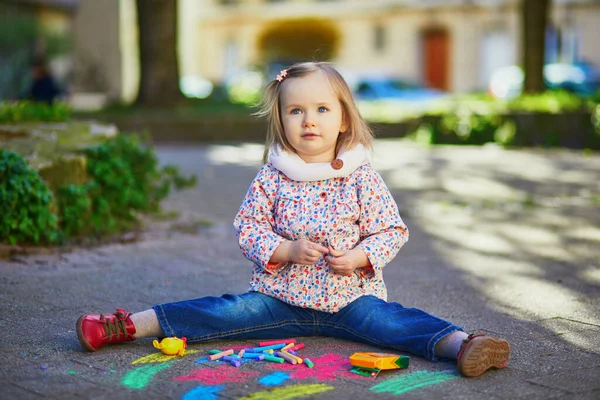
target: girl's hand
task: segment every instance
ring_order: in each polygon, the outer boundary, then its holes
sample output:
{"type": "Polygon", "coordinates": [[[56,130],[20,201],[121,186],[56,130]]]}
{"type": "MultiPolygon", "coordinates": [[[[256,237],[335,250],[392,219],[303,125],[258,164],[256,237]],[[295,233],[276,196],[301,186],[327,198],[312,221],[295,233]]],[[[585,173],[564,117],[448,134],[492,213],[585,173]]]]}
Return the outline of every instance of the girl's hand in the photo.
{"type": "Polygon", "coordinates": [[[329,246],[329,255],[326,259],[333,272],[340,275],[351,276],[356,269],[367,264],[368,260],[363,251],[359,249],[354,249],[346,252],[335,250],[329,246]]]}
{"type": "Polygon", "coordinates": [[[289,260],[297,264],[312,265],[316,263],[316,261],[324,255],[329,253],[329,250],[325,247],[317,243],[314,243],[304,239],[300,239],[292,242],[289,248],[289,260]]]}

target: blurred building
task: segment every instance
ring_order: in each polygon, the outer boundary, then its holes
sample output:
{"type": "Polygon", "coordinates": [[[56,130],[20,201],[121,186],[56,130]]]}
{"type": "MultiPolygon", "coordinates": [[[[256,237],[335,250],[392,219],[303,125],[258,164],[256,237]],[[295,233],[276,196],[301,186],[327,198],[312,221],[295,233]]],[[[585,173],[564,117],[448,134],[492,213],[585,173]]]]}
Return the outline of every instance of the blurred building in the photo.
{"type": "MultiPolygon", "coordinates": [[[[342,41],[335,62],[341,69],[355,73],[382,73],[410,79],[441,89],[460,92],[485,89],[493,69],[521,62],[521,35],[520,0],[201,0],[182,1],[189,10],[185,12],[186,18],[195,23],[196,29],[190,36],[193,45],[188,51],[195,56],[186,62],[187,73],[201,75],[218,82],[263,61],[256,42],[266,24],[274,20],[313,16],[318,16],[328,20],[341,31],[342,41]]],[[[600,66],[600,0],[553,0],[547,42],[547,62],[571,62],[583,59],[600,66]]]]}
{"type": "MultiPolygon", "coordinates": [[[[343,72],[358,76],[362,74],[384,74],[424,83],[432,87],[458,92],[485,90],[493,69],[521,62],[521,35],[520,0],[179,0],[179,37],[177,42],[182,77],[202,77],[218,84],[242,72],[265,64],[265,58],[259,49],[259,38],[268,25],[274,22],[307,17],[317,17],[328,22],[339,31],[341,40],[334,61],[343,72]]],[[[108,101],[132,101],[135,97],[139,80],[138,41],[135,0],[1,0],[10,3],[21,4],[32,8],[46,24],[73,35],[74,49],[71,59],[71,93],[84,106],[94,107],[108,101]]],[[[553,0],[547,39],[547,62],[571,62],[585,60],[600,67],[600,0],[553,0]]]]}

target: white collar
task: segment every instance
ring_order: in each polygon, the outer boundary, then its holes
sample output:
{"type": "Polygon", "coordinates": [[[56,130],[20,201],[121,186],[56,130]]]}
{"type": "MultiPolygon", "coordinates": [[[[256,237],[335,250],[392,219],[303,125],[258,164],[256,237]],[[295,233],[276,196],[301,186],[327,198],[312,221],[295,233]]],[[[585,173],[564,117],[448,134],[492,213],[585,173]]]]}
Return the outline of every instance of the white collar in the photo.
{"type": "Polygon", "coordinates": [[[295,153],[291,153],[283,150],[278,146],[271,147],[269,157],[269,161],[271,165],[286,175],[290,179],[298,181],[317,181],[348,176],[354,172],[360,166],[368,162],[368,153],[362,144],[360,144],[349,150],[347,149],[341,149],[335,161],[331,163],[307,163],[303,160],[295,153]],[[343,166],[338,169],[334,169],[332,165],[337,160],[343,161],[343,166]]]}

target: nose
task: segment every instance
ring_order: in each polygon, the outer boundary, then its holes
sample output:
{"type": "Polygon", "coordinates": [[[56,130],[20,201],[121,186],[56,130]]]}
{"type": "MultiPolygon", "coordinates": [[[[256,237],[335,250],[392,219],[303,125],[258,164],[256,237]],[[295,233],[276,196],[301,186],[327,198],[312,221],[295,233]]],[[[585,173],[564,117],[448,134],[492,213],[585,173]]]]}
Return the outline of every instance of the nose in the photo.
{"type": "Polygon", "coordinates": [[[303,123],[303,127],[306,128],[311,128],[316,126],[316,124],[313,118],[307,113],[306,112],[305,117],[303,123]]]}

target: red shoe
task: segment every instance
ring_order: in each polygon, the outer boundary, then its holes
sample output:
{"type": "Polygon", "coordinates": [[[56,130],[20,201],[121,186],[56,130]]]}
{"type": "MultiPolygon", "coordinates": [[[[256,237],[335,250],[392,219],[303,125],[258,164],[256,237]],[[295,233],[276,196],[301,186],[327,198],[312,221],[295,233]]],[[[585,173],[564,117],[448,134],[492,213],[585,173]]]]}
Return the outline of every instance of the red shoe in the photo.
{"type": "Polygon", "coordinates": [[[119,307],[114,314],[110,315],[97,314],[95,315],[90,314],[80,317],[77,322],[77,334],[81,345],[90,351],[97,351],[105,344],[109,344],[136,340],[133,336],[136,332],[135,326],[129,317],[133,313],[129,313],[119,307]]]}
{"type": "Polygon", "coordinates": [[[507,366],[510,356],[510,345],[506,340],[499,338],[492,337],[482,334],[475,335],[471,334],[462,344],[457,359],[458,368],[462,375],[469,377],[474,377],[482,374],[490,368],[503,368],[507,366]]]}

